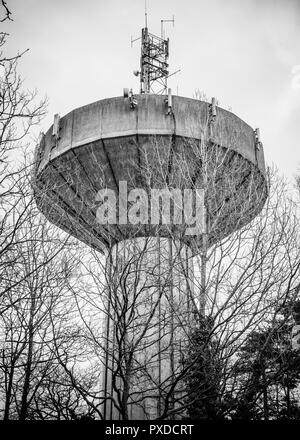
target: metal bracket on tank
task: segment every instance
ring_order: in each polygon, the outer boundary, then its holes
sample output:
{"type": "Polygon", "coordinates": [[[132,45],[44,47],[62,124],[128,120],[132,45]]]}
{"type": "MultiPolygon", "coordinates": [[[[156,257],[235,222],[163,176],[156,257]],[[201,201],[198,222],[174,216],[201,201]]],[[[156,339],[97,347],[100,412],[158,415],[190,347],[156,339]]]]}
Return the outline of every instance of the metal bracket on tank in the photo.
{"type": "Polygon", "coordinates": [[[130,108],[134,110],[137,105],[137,99],[133,93],[132,89],[124,88],[123,91],[123,95],[126,100],[126,97],[129,101],[130,108]]]}
{"type": "Polygon", "coordinates": [[[166,115],[171,115],[173,113],[172,106],[172,95],[171,88],[168,88],[168,94],[165,100],[165,101],[167,108],[166,115]]]}
{"type": "Polygon", "coordinates": [[[209,105],[209,111],[208,124],[210,133],[210,137],[212,134],[212,127],[215,121],[217,115],[216,104],[216,100],[213,96],[209,105]]]}
{"type": "Polygon", "coordinates": [[[209,105],[209,116],[210,122],[214,122],[217,115],[216,106],[216,100],[213,96],[209,105]]]}
{"type": "Polygon", "coordinates": [[[260,139],[260,130],[261,129],[257,128],[254,130],[255,140],[255,146],[258,151],[259,151],[262,146],[262,143],[260,139]]]}
{"type": "Polygon", "coordinates": [[[34,152],[34,159],[35,169],[38,169],[39,166],[43,156],[44,150],[45,144],[44,146],[45,138],[44,132],[41,131],[38,137],[37,143],[34,152]]]}
{"type": "Polygon", "coordinates": [[[55,144],[54,144],[52,148],[56,147],[57,145],[58,140],[60,139],[60,135],[59,134],[61,129],[60,122],[60,116],[59,114],[55,114],[54,117],[54,119],[52,131],[52,135],[54,139],[55,144]]]}
{"type": "Polygon", "coordinates": [[[37,143],[38,147],[41,143],[45,135],[43,131],[42,130],[39,134],[37,143]]]}

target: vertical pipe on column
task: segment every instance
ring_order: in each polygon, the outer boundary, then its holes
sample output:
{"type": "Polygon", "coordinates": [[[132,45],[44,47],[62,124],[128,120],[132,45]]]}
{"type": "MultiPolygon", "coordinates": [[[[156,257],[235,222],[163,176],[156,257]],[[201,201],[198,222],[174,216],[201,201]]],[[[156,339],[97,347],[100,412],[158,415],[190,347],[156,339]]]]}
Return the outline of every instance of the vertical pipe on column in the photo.
{"type": "MultiPolygon", "coordinates": [[[[174,377],[174,308],[173,285],[173,257],[172,238],[170,237],[168,238],[169,250],[169,255],[168,270],[167,274],[170,278],[170,308],[171,310],[170,323],[170,366],[172,381],[174,377]]],[[[174,395],[172,392],[171,401],[171,406],[173,409],[174,405],[174,395]]]]}
{"type": "Polygon", "coordinates": [[[158,344],[158,382],[159,386],[158,391],[158,402],[157,409],[158,413],[157,416],[159,417],[161,413],[161,387],[162,383],[161,374],[162,361],[161,356],[161,340],[162,334],[161,321],[161,298],[162,294],[161,289],[161,248],[160,238],[158,235],[157,240],[158,244],[157,248],[158,250],[158,277],[159,275],[158,284],[158,302],[159,300],[158,307],[158,339],[159,337],[158,344]]]}

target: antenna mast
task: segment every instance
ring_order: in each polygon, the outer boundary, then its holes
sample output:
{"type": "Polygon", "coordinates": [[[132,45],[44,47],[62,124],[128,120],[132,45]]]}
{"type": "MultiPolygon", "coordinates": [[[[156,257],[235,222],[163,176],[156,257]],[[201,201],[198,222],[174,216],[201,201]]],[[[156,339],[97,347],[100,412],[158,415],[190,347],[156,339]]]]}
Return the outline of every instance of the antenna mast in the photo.
{"type": "Polygon", "coordinates": [[[168,88],[167,83],[168,78],[181,70],[179,69],[169,75],[168,65],[169,50],[169,38],[165,39],[163,33],[163,23],[168,22],[175,23],[174,14],[172,20],[161,20],[161,37],[151,34],[148,29],[147,1],[145,0],[145,27],[143,28],[141,37],[134,39],[131,36],[131,46],[136,41],[141,39],[140,71],[136,70],[133,72],[135,76],[140,76],[140,93],[168,94],[167,93],[168,88]]]}
{"type": "MultiPolygon", "coordinates": [[[[165,39],[162,35],[159,37],[149,32],[147,20],[147,1],[145,0],[145,27],[142,29],[141,44],[140,72],[137,73],[140,75],[140,93],[146,93],[167,94],[167,80],[169,76],[168,64],[169,50],[169,39],[165,39]]],[[[161,26],[163,30],[163,22],[172,22],[174,27],[174,15],[172,20],[161,20],[161,26]]]]}
{"type": "Polygon", "coordinates": [[[169,45],[169,39],[165,40],[148,32],[148,27],[144,27],[142,30],[141,56],[140,65],[141,70],[140,75],[140,93],[153,93],[162,94],[166,92],[167,88],[167,80],[169,73],[168,69],[169,45]]]}
{"type": "Polygon", "coordinates": [[[145,28],[147,28],[147,0],[145,0],[145,28]]]}

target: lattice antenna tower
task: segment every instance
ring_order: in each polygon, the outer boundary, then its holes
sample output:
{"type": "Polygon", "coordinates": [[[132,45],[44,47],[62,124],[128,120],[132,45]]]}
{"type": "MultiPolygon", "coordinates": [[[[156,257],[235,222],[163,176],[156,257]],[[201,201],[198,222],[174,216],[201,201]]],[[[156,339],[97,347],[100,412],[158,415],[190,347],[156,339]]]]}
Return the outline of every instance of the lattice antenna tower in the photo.
{"type": "Polygon", "coordinates": [[[168,78],[178,72],[179,70],[170,75],[168,70],[169,64],[168,65],[169,51],[169,38],[165,39],[164,34],[164,23],[168,22],[174,25],[175,21],[174,17],[169,20],[161,20],[161,35],[160,37],[149,32],[147,21],[147,10],[145,6],[145,26],[142,30],[141,38],[131,39],[131,44],[136,41],[141,39],[140,71],[135,70],[134,73],[136,76],[140,76],[140,93],[167,94],[167,88],[168,90],[167,82],[168,78]]]}

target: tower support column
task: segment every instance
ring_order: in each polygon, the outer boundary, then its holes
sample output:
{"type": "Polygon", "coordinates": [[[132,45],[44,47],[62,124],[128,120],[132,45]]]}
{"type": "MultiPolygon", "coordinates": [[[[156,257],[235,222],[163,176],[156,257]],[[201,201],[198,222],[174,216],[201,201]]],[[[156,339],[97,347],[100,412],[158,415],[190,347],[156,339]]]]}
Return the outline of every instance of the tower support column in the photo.
{"type": "Polygon", "coordinates": [[[182,367],[181,362],[193,316],[193,275],[192,254],[187,246],[170,238],[149,237],[126,240],[115,245],[110,251],[107,277],[108,285],[106,328],[106,347],[104,373],[106,395],[112,397],[113,405],[107,400],[105,414],[106,419],[153,419],[162,415],[166,407],[173,409],[182,404],[183,382],[177,380],[182,367]],[[175,381],[177,381],[174,391],[170,392],[175,381]]]}

